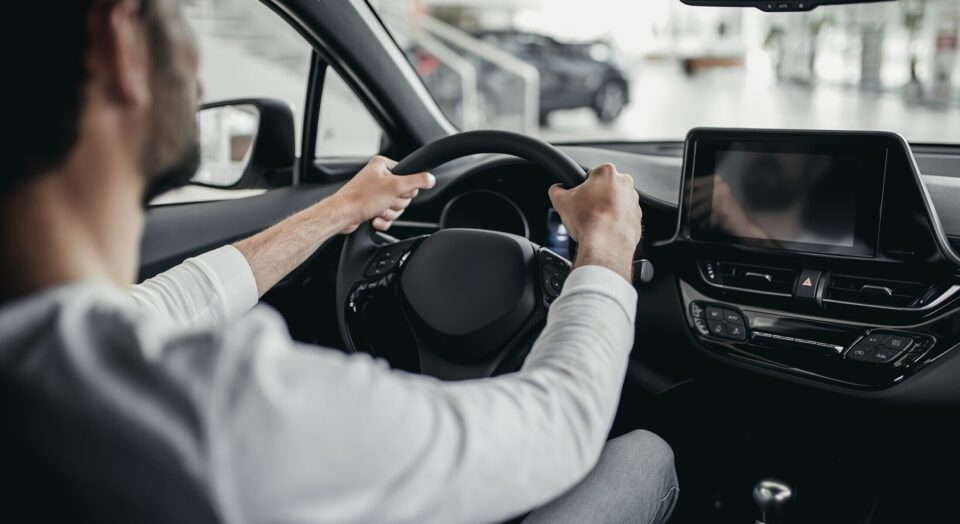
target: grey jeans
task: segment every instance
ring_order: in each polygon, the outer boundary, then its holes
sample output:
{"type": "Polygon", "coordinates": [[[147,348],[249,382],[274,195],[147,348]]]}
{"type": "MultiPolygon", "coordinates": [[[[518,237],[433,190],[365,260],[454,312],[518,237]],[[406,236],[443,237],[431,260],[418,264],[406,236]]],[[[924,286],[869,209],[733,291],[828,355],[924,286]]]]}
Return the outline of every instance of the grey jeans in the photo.
{"type": "Polygon", "coordinates": [[[609,441],[603,451],[596,467],[585,479],[555,500],[536,510],[523,520],[523,524],[559,524],[566,523],[589,524],[657,524],[666,522],[672,512],[679,490],[674,464],[674,455],[669,445],[658,436],[648,431],[638,430],[609,441]]]}

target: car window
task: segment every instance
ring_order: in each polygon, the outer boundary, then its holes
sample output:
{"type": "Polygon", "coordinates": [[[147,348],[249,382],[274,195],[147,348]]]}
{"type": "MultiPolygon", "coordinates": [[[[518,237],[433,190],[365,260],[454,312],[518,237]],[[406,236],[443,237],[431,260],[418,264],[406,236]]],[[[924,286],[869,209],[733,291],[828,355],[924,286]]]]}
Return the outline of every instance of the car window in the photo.
{"type": "Polygon", "coordinates": [[[366,108],[334,69],[327,68],[324,78],[320,105],[315,156],[320,159],[338,157],[367,158],[379,154],[383,133],[381,128],[366,108]]]}
{"type": "MultiPolygon", "coordinates": [[[[260,2],[253,0],[193,0],[184,4],[187,18],[196,35],[200,54],[199,78],[202,89],[202,103],[245,98],[267,98],[279,100],[289,104],[293,112],[296,129],[296,150],[299,155],[302,127],[312,48],[291,26],[260,2]]],[[[249,196],[263,191],[246,189],[241,190],[188,186],[160,196],[150,204],[183,203],[249,196]]]]}

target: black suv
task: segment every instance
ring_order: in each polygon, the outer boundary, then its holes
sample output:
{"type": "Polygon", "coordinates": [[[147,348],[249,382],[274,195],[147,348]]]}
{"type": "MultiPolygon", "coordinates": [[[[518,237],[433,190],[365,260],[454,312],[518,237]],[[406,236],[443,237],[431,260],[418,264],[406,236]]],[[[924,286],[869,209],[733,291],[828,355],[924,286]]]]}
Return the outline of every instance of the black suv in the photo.
{"type": "Polygon", "coordinates": [[[609,45],[601,42],[577,43],[562,43],[550,37],[538,34],[511,30],[474,32],[474,36],[500,48],[536,67],[540,74],[540,124],[546,124],[549,113],[556,110],[586,107],[593,109],[601,122],[613,122],[629,102],[629,82],[626,75],[609,57],[613,53],[609,45]]]}

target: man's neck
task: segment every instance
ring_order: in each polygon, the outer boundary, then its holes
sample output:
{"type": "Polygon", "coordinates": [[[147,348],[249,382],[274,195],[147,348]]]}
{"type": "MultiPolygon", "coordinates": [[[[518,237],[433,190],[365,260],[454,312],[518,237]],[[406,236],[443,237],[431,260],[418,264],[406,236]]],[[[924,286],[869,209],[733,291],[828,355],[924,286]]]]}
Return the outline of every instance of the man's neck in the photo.
{"type": "Polygon", "coordinates": [[[141,177],[117,171],[116,167],[87,161],[91,155],[73,156],[59,171],[37,176],[0,201],[0,303],[60,285],[83,280],[105,280],[120,286],[129,285],[134,277],[137,257],[136,252],[143,220],[139,199],[141,177]]]}

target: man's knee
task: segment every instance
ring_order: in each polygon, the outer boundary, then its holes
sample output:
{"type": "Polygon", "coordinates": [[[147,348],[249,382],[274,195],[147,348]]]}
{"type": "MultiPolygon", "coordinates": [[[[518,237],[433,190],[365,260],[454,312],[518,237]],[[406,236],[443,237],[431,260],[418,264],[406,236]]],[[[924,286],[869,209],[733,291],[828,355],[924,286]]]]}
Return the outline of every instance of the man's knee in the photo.
{"type": "Polygon", "coordinates": [[[675,468],[673,450],[662,438],[651,432],[643,430],[637,430],[608,442],[607,458],[620,463],[619,470],[629,476],[621,480],[633,486],[644,500],[644,511],[650,513],[641,521],[658,523],[666,521],[672,511],[679,492],[678,480],[675,468]]]}
{"type": "Polygon", "coordinates": [[[648,478],[656,478],[662,480],[665,484],[676,485],[677,481],[674,460],[674,453],[669,444],[656,434],[645,430],[637,430],[612,440],[608,444],[611,454],[616,455],[616,460],[630,463],[636,467],[630,468],[639,472],[642,471],[644,476],[648,478]]]}

